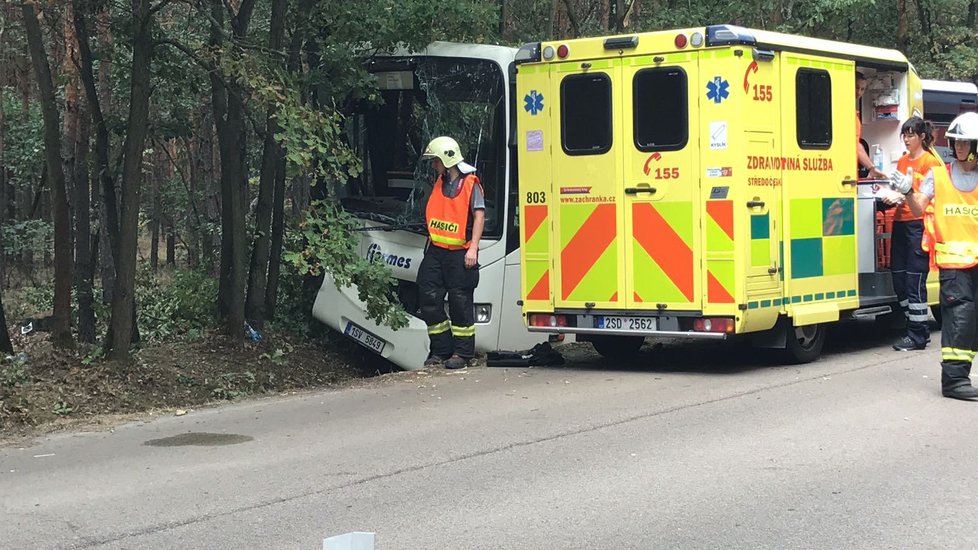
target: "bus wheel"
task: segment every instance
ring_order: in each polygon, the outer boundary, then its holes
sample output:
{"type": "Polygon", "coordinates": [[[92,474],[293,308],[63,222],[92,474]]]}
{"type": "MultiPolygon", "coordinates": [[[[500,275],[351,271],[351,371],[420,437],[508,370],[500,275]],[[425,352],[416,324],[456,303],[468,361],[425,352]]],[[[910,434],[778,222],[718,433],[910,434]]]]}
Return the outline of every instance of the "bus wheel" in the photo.
{"type": "Polygon", "coordinates": [[[787,362],[795,364],[809,363],[818,359],[821,354],[826,334],[826,330],[824,324],[817,324],[802,326],[793,326],[787,322],[785,326],[787,331],[785,344],[784,355],[787,362]]]}
{"type": "Polygon", "coordinates": [[[626,359],[637,354],[644,342],[645,338],[640,336],[619,336],[610,335],[606,336],[592,336],[590,340],[596,351],[602,356],[609,359],[626,359]]]}

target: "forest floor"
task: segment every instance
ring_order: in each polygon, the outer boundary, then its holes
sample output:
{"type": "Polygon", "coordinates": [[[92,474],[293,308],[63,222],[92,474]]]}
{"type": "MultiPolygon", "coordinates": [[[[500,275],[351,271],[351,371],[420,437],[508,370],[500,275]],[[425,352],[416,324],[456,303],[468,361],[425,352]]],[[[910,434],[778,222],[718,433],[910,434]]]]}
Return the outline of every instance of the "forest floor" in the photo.
{"type": "Polygon", "coordinates": [[[369,378],[395,370],[393,366],[376,358],[367,357],[358,347],[339,336],[323,337],[313,341],[291,340],[269,332],[261,342],[233,345],[220,335],[210,333],[192,342],[174,342],[143,347],[135,352],[131,363],[125,364],[89,358],[81,348],[71,351],[53,350],[46,333],[35,333],[27,336],[16,335],[14,346],[20,356],[7,357],[0,362],[0,441],[62,430],[88,428],[100,425],[110,426],[134,414],[185,414],[188,409],[262,395],[290,394],[309,389],[348,387],[369,378]]]}

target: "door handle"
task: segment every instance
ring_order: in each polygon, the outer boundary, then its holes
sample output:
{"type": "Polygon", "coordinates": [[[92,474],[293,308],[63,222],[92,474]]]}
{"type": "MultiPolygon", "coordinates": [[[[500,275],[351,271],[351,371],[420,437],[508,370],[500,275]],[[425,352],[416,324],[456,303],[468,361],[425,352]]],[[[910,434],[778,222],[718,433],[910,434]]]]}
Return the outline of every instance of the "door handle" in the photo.
{"type": "Polygon", "coordinates": [[[780,270],[781,269],[776,266],[771,266],[773,267],[768,268],[768,273],[771,274],[775,274],[779,272],[780,270]]]}
{"type": "Polygon", "coordinates": [[[847,186],[857,185],[858,184],[858,180],[850,179],[843,179],[841,183],[842,185],[847,186]]]}
{"type": "Polygon", "coordinates": [[[765,201],[752,200],[747,202],[746,204],[748,208],[755,208],[764,207],[765,205],[765,201]]]}
{"type": "Polygon", "coordinates": [[[623,190],[627,194],[634,195],[640,193],[646,193],[653,194],[657,192],[656,188],[650,187],[627,187],[623,190]]]}

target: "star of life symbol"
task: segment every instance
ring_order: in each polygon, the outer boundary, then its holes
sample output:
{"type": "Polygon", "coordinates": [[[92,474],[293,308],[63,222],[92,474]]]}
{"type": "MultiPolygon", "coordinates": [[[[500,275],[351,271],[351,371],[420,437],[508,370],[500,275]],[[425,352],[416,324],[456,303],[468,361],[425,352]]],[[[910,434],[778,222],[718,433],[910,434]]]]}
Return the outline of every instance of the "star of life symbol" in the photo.
{"type": "Polygon", "coordinates": [[[544,96],[535,90],[531,90],[524,98],[525,105],[524,106],[524,110],[528,112],[533,116],[536,115],[544,109],[544,96]]]}
{"type": "Polygon", "coordinates": [[[717,76],[707,83],[707,98],[718,104],[720,103],[729,96],[728,87],[729,89],[729,82],[720,76],[717,76]]]}

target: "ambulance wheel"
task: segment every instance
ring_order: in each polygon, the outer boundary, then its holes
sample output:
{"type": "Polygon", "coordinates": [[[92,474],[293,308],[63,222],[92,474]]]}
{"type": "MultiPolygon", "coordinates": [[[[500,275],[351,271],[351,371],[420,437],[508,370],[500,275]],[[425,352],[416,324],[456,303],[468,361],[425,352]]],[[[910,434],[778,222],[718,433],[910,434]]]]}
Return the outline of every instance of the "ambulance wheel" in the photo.
{"type": "Polygon", "coordinates": [[[826,330],[824,324],[817,324],[801,326],[793,326],[789,323],[785,323],[787,333],[785,343],[784,356],[787,362],[795,364],[809,363],[818,359],[821,354],[824,345],[826,330]]]}
{"type": "Polygon", "coordinates": [[[644,343],[644,337],[638,336],[593,336],[590,340],[596,351],[602,356],[609,359],[625,359],[636,355],[644,343]]]}

